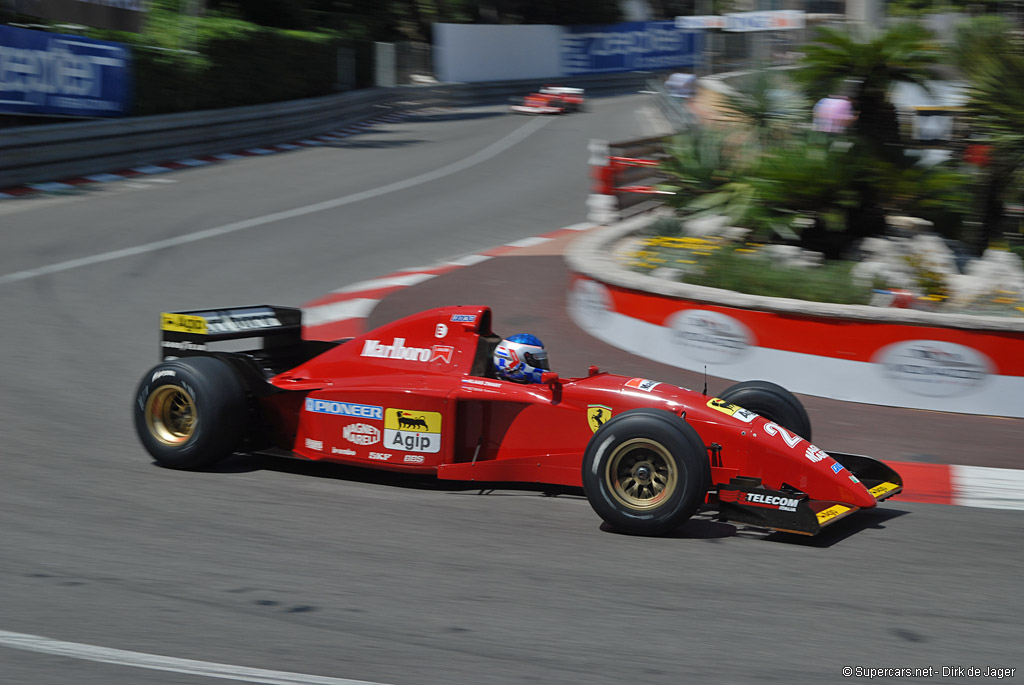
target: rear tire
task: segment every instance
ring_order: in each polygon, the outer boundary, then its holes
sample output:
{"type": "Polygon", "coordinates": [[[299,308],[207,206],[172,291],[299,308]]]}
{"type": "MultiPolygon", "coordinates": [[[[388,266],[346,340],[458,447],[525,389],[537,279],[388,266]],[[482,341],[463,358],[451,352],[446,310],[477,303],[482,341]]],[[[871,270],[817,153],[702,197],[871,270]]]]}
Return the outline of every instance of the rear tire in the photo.
{"type": "Polygon", "coordinates": [[[783,387],[771,382],[760,380],[753,380],[735,384],[724,391],[719,398],[754,412],[811,442],[812,437],[810,420],[803,405],[797,397],[783,387]]]}
{"type": "Polygon", "coordinates": [[[139,384],[134,405],[135,429],[145,449],[160,465],[177,469],[197,469],[210,466],[231,454],[242,445],[246,405],[245,390],[237,374],[227,362],[213,357],[191,357],[163,362],[149,371],[139,384]]]}
{"type": "Polygon", "coordinates": [[[585,493],[595,512],[616,531],[636,535],[662,535],[670,532],[690,518],[705,500],[710,481],[710,467],[706,449],[696,430],[682,419],[664,410],[650,409],[633,409],[614,417],[598,429],[587,446],[582,467],[582,477],[585,493]]]}

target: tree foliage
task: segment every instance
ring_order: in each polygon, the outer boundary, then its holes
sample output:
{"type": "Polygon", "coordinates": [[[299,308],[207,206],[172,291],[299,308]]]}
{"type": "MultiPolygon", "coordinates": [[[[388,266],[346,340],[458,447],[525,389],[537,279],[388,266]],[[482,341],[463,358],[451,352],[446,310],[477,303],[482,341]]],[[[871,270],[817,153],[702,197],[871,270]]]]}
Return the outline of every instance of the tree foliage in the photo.
{"type": "Polygon", "coordinates": [[[920,24],[902,21],[881,33],[871,34],[854,29],[844,30],[824,27],[820,29],[816,41],[805,47],[805,55],[795,76],[813,99],[817,99],[831,93],[843,93],[850,96],[859,115],[853,128],[862,140],[876,146],[880,152],[902,154],[897,112],[889,99],[889,92],[893,84],[900,82],[914,83],[925,87],[932,76],[931,67],[939,62],[941,53],[932,42],[932,34],[920,24]]]}

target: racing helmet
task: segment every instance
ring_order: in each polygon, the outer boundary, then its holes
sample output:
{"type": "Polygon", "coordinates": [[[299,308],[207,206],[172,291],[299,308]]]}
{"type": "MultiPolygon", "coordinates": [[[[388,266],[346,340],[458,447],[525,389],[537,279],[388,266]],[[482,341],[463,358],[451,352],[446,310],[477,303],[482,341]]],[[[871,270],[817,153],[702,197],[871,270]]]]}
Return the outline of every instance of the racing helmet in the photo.
{"type": "Polygon", "coordinates": [[[550,369],[548,356],[542,342],[536,337],[530,334],[516,334],[502,340],[495,349],[493,359],[497,378],[524,383],[540,383],[542,373],[550,369]]]}

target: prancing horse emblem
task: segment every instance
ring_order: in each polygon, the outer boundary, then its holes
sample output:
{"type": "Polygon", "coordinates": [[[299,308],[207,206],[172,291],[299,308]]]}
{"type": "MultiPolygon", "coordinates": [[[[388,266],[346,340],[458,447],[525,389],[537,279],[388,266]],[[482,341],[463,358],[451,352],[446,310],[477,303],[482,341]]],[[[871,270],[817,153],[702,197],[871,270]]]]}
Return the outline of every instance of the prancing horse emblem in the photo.
{"type": "Polygon", "coordinates": [[[587,414],[588,423],[594,433],[612,416],[612,411],[610,407],[603,405],[595,405],[588,405],[587,414]]]}

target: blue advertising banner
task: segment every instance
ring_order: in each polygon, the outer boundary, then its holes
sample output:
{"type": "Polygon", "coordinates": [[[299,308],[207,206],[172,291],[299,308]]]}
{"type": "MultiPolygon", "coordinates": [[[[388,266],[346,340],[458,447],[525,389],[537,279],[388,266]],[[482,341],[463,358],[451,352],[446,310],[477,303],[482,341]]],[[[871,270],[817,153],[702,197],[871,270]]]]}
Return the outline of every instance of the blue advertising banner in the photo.
{"type": "Polygon", "coordinates": [[[97,117],[119,116],[125,114],[129,105],[130,83],[130,52],[121,44],[70,35],[51,33],[0,25],[0,112],[19,114],[40,114],[97,117]]]}
{"type": "Polygon", "coordinates": [[[699,65],[703,38],[703,33],[677,28],[672,20],[655,22],[632,22],[599,26],[578,26],[564,27],[561,49],[563,70],[566,75],[635,71],[647,71],[677,68],[694,68],[699,65]]]}

